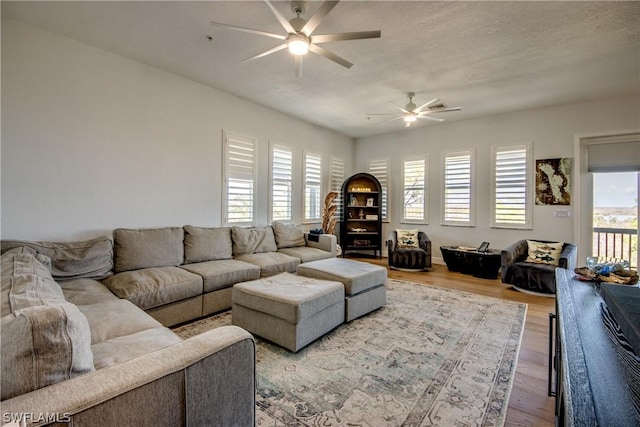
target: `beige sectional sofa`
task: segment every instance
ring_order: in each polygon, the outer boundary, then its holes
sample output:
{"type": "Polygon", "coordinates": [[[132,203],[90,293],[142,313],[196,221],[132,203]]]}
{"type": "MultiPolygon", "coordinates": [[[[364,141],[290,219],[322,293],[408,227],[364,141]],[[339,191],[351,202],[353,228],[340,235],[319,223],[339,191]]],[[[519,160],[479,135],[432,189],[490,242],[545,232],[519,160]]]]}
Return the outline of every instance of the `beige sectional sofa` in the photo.
{"type": "Polygon", "coordinates": [[[184,425],[249,426],[255,423],[255,344],[250,334],[237,326],[219,328],[183,341],[167,327],[231,307],[231,288],[237,283],[283,272],[293,272],[301,262],[336,257],[335,235],[308,236],[295,226],[277,223],[272,226],[260,228],[206,228],[190,226],[149,229],[116,229],[112,239],[106,237],[80,242],[59,243],[5,240],[1,242],[2,261],[1,328],[2,417],[0,424],[27,421],[27,425],[184,425]]]}

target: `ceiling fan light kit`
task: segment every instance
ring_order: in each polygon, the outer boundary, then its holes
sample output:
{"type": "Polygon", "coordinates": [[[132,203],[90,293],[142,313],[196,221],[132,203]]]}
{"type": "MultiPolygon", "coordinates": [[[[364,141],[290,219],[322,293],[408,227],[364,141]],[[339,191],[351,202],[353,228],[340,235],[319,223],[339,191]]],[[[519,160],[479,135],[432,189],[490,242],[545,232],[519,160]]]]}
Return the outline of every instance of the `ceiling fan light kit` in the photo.
{"type": "Polygon", "coordinates": [[[264,1],[287,33],[287,36],[218,22],[211,22],[212,25],[224,27],[229,29],[283,40],[285,43],[253,56],[243,61],[244,62],[263,57],[287,48],[294,57],[295,61],[295,77],[301,77],[302,57],[310,51],[334,62],[346,68],[350,68],[353,64],[341,57],[317,45],[319,44],[329,42],[375,38],[381,37],[381,30],[318,35],[312,36],[314,31],[329,12],[337,5],[340,1],[324,1],[312,16],[307,21],[299,16],[306,11],[306,2],[297,0],[291,1],[291,9],[297,16],[288,21],[268,0],[264,1]]]}

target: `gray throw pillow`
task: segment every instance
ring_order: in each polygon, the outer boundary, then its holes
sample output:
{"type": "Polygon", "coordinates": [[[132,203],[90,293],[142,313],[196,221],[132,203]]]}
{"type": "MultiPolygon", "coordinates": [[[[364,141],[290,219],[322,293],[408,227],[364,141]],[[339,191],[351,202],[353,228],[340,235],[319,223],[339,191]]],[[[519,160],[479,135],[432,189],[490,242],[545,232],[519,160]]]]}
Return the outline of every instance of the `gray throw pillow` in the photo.
{"type": "Polygon", "coordinates": [[[72,304],[64,302],[54,305],[29,307],[1,318],[1,338],[2,342],[0,358],[1,367],[1,399],[3,400],[63,381],[94,370],[90,330],[87,318],[72,304]]]}
{"type": "Polygon", "coordinates": [[[232,259],[232,248],[231,227],[208,228],[196,227],[187,225],[183,227],[185,232],[184,241],[185,263],[193,263],[216,260],[232,259]]]}
{"type": "Polygon", "coordinates": [[[271,227],[257,228],[251,228],[239,227],[233,226],[232,230],[233,252],[234,256],[238,255],[247,254],[271,252],[276,252],[277,248],[272,228],[271,227]]]}
{"type": "Polygon", "coordinates": [[[292,224],[275,221],[272,223],[276,243],[278,249],[285,248],[305,246],[306,242],[305,241],[303,229],[299,226],[292,224]]]}

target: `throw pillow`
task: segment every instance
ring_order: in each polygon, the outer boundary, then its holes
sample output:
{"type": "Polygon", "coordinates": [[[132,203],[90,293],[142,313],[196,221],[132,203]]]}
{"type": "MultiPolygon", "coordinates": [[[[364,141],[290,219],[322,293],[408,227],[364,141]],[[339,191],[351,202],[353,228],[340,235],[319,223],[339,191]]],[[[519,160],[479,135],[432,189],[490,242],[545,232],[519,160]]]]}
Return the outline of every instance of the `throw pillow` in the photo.
{"type": "Polygon", "coordinates": [[[418,233],[418,229],[396,229],[397,237],[397,241],[398,247],[403,248],[419,248],[418,233]]]}
{"type": "Polygon", "coordinates": [[[184,241],[185,263],[193,263],[216,260],[232,259],[232,251],[231,228],[227,227],[211,228],[203,228],[186,225],[184,228],[185,234],[184,241]]]}
{"type": "Polygon", "coordinates": [[[1,380],[1,399],[3,400],[63,381],[94,370],[90,329],[87,319],[74,304],[63,302],[55,305],[29,307],[7,316],[1,318],[1,338],[3,343],[12,343],[12,345],[2,345],[0,359],[2,373],[1,380]]]}
{"type": "Polygon", "coordinates": [[[527,240],[528,252],[527,262],[547,264],[555,266],[559,266],[559,259],[565,242],[549,243],[527,240]]]}
{"type": "Polygon", "coordinates": [[[277,247],[272,227],[256,228],[250,228],[233,226],[232,229],[233,255],[260,253],[269,252],[277,252],[277,247]]]}
{"type": "Polygon", "coordinates": [[[301,227],[296,225],[275,221],[273,224],[273,232],[274,230],[276,244],[278,249],[284,248],[305,246],[305,241],[304,232],[301,227]]]}

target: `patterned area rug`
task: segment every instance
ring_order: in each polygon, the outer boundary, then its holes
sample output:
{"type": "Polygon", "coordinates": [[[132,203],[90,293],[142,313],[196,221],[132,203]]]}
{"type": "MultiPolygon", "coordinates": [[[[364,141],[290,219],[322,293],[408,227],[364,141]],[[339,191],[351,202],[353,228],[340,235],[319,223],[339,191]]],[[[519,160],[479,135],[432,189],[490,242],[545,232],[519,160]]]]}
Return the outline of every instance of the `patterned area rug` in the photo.
{"type": "MultiPolygon", "coordinates": [[[[527,305],[472,294],[390,279],[387,283],[388,293],[386,306],[370,314],[339,327],[295,354],[257,337],[257,426],[503,426],[515,371],[526,313],[527,305]]],[[[225,313],[176,328],[176,333],[185,338],[219,326],[231,324],[231,312],[225,313]]]]}

